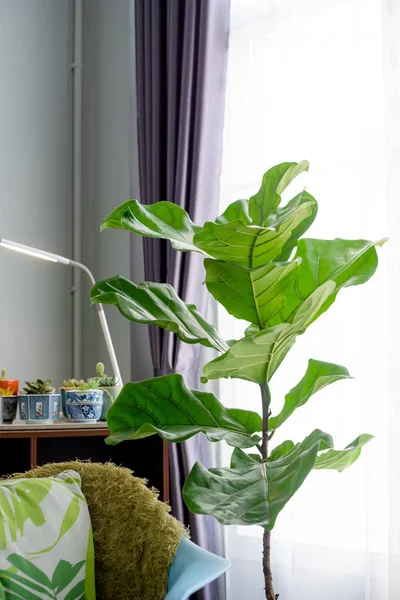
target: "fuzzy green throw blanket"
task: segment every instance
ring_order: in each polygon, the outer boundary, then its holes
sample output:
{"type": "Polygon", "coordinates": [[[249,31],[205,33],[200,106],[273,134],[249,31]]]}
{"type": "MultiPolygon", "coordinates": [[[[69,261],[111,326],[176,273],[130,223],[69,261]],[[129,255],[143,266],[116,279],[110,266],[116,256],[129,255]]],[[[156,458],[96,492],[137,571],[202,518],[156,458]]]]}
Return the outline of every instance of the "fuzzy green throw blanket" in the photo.
{"type": "Polygon", "coordinates": [[[112,465],[77,461],[45,465],[34,469],[24,474],[15,474],[13,478],[28,477],[49,477],[69,469],[79,472],[82,479],[82,490],[88,503],[94,535],[96,576],[96,597],[102,600],[160,600],[165,597],[167,589],[168,571],[177,549],[182,534],[188,535],[183,526],[169,514],[170,507],[158,499],[158,493],[146,487],[144,480],[134,477],[130,470],[112,465]]]}

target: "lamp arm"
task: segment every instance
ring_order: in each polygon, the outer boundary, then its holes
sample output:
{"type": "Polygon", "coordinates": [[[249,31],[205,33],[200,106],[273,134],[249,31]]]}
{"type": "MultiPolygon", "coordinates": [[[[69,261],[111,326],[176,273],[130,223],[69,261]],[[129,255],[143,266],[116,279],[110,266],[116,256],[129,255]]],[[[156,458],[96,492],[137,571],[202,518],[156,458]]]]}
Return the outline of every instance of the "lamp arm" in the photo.
{"type": "MultiPolygon", "coordinates": [[[[107,321],[103,306],[100,304],[96,304],[98,315],[108,351],[114,375],[119,380],[119,385],[123,385],[123,383],[117,360],[115,351],[112,340],[107,321]]],[[[96,283],[93,275],[89,269],[84,264],[70,259],[69,262],[70,266],[81,269],[85,273],[89,280],[91,287],[96,283]]]]}
{"type": "MultiPolygon", "coordinates": [[[[93,274],[84,264],[62,256],[22,244],[2,238],[0,238],[0,245],[11,250],[52,262],[67,265],[78,268],[84,272],[88,278],[91,286],[96,284],[93,274]]],[[[108,351],[114,375],[122,386],[122,379],[117,360],[108,325],[102,304],[97,304],[97,309],[100,322],[108,351]]]]}

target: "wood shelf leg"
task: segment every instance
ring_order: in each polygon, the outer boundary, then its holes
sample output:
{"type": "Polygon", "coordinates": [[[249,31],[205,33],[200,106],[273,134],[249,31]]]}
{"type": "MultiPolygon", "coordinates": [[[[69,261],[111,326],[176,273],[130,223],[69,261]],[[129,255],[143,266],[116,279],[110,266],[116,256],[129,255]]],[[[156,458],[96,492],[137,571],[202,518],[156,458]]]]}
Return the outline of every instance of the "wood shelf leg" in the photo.
{"type": "Polygon", "coordinates": [[[30,462],[31,468],[33,468],[37,466],[37,437],[33,435],[30,439],[30,462]]]}

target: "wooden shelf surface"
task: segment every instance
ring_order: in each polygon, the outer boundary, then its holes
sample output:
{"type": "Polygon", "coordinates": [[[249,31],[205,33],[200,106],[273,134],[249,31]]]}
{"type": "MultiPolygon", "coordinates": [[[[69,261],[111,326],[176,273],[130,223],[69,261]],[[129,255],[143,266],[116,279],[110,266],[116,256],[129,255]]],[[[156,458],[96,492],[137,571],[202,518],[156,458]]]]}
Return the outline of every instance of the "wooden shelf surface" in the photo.
{"type": "Polygon", "coordinates": [[[11,424],[0,424],[0,432],[7,431],[35,431],[44,430],[48,431],[57,430],[55,431],[62,430],[96,429],[107,430],[107,422],[100,422],[74,423],[67,420],[60,419],[51,424],[47,423],[28,424],[23,422],[18,422],[11,424]]]}

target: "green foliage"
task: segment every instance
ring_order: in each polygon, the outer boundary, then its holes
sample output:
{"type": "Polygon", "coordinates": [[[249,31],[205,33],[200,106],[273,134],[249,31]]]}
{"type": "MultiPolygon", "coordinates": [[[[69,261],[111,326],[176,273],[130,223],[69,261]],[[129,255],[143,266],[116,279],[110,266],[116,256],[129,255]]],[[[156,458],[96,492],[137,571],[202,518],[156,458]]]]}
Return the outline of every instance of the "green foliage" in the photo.
{"type": "Polygon", "coordinates": [[[297,163],[283,163],[272,168],[264,175],[259,191],[248,200],[236,200],[217,218],[200,226],[193,224],[183,209],[165,201],[144,207],[135,200],[130,200],[114,211],[103,221],[102,228],[126,229],[145,236],[171,240],[172,247],[181,251],[192,250],[205,254],[205,283],[209,291],[233,316],[246,322],[248,326],[241,339],[225,342],[193,306],[183,302],[170,285],[147,282],[137,285],[119,276],[97,283],[91,293],[92,302],[113,303],[126,318],[138,323],[155,324],[176,334],[182,342],[204,344],[220,354],[204,366],[202,381],[223,378],[239,378],[256,383],[261,387],[263,415],[225,408],[212,394],[188,388],[180,375],[170,375],[126,385],[108,413],[108,423],[111,433],[107,443],[115,444],[127,439],[137,439],[156,434],[168,441],[180,442],[202,431],[210,441],[226,440],[234,449],[229,468],[208,469],[196,462],[184,486],[183,495],[188,508],[196,513],[213,515],[223,524],[257,524],[268,530],[272,529],[279,513],[302,484],[312,469],[334,469],[341,471],[353,463],[372,436],[363,433],[342,450],[335,450],[331,436],[316,429],[299,444],[289,439],[272,449],[268,447],[273,433],[318,391],[333,383],[351,377],[344,366],[311,359],[303,379],[287,393],[281,411],[273,417],[269,385],[271,379],[299,336],[333,304],[340,289],[367,282],[378,266],[377,247],[386,241],[299,239],[313,223],[318,211],[316,199],[304,189],[281,207],[282,193],[299,174],[308,170],[308,161],[297,163]],[[242,451],[255,446],[257,454],[242,451]]]}
{"type": "Polygon", "coordinates": [[[310,398],[314,394],[326,386],[342,379],[351,379],[347,368],[334,364],[310,359],[306,373],[302,379],[285,397],[284,405],[281,411],[277,416],[269,418],[269,429],[274,430],[281,426],[290,416],[295,410],[305,404],[310,398]]]}
{"type": "Polygon", "coordinates": [[[249,215],[252,220],[252,225],[257,225],[268,226],[276,212],[281,200],[281,195],[290,183],[303,171],[308,171],[309,165],[308,161],[301,161],[299,164],[295,163],[282,163],[270,169],[264,174],[260,190],[253,196],[249,200],[249,215]]]}
{"type": "Polygon", "coordinates": [[[262,425],[260,416],[252,411],[227,409],[217,400],[213,394],[190,389],[186,385],[181,375],[174,374],[155,378],[147,381],[126,384],[119,395],[119,399],[109,410],[108,421],[111,431],[114,431],[108,439],[108,443],[115,444],[127,439],[140,439],[156,433],[165,440],[171,442],[181,442],[200,432],[204,433],[210,441],[224,440],[232,446],[243,448],[252,447],[262,439],[254,434],[261,431],[262,425]]]}
{"type": "Polygon", "coordinates": [[[113,387],[118,385],[118,378],[114,376],[107,376],[105,373],[104,365],[101,361],[96,364],[96,374],[98,379],[98,383],[99,387],[113,387]]]}
{"type": "Polygon", "coordinates": [[[213,515],[221,524],[261,525],[269,531],[273,528],[278,514],[298,489],[313,468],[330,468],[342,471],[356,460],[360,453],[360,447],[373,437],[367,435],[361,436],[342,451],[331,450],[324,454],[318,456],[319,451],[329,448],[334,444],[330,435],[316,429],[299,444],[289,446],[281,456],[271,457],[265,462],[258,456],[254,458],[239,449],[235,449],[232,456],[230,468],[205,469],[200,463],[196,463],[184,485],[183,494],[186,504],[192,512],[213,515]]]}
{"type": "Polygon", "coordinates": [[[99,386],[101,388],[113,387],[118,386],[119,381],[118,377],[114,376],[109,376],[105,375],[100,379],[99,386]]]}
{"type": "Polygon", "coordinates": [[[73,389],[79,388],[81,385],[85,384],[85,381],[81,379],[82,380],[79,380],[72,378],[73,379],[63,380],[63,387],[73,389]]]}
{"type": "Polygon", "coordinates": [[[164,239],[170,240],[172,246],[175,250],[182,251],[191,250],[198,251],[198,249],[193,243],[193,237],[195,233],[200,230],[190,219],[185,210],[174,204],[169,202],[160,202],[147,206],[143,206],[136,199],[127,201],[103,220],[101,230],[109,228],[123,229],[132,231],[146,237],[164,239]]]}
{"type": "Polygon", "coordinates": [[[1,374],[0,379],[5,380],[7,376],[7,372],[6,369],[2,369],[1,372],[1,374]]]}
{"type": "Polygon", "coordinates": [[[168,284],[147,283],[135,284],[121,276],[117,276],[98,283],[91,290],[91,301],[115,305],[124,317],[132,321],[144,324],[155,324],[162,328],[175,333],[179,339],[187,343],[199,343],[220,351],[227,349],[227,345],[218,335],[214,327],[201,317],[194,305],[184,303],[177,295],[173,287],[168,284]]]}
{"type": "Polygon", "coordinates": [[[100,385],[99,379],[98,378],[94,378],[94,379],[81,383],[76,389],[83,391],[88,390],[99,389],[100,385]]]}
{"type": "Polygon", "coordinates": [[[25,381],[26,387],[23,388],[27,394],[36,394],[38,395],[51,394],[56,390],[51,385],[51,380],[44,380],[38,379],[35,381],[25,381]]]}
{"type": "Polygon", "coordinates": [[[350,285],[358,285],[366,282],[375,273],[378,263],[378,258],[375,246],[383,244],[386,240],[381,240],[377,242],[371,242],[364,240],[348,240],[336,239],[331,241],[316,239],[303,239],[298,242],[295,258],[301,262],[295,284],[288,292],[284,309],[273,319],[271,324],[275,324],[288,321],[294,312],[303,302],[308,297],[326,281],[333,281],[336,286],[335,291],[327,301],[315,318],[327,310],[334,301],[339,290],[350,285]]]}
{"type": "Polygon", "coordinates": [[[210,293],[235,317],[263,327],[285,307],[286,301],[285,290],[293,286],[298,273],[299,265],[297,261],[278,263],[270,263],[253,269],[249,269],[235,264],[218,260],[206,259],[204,263],[206,274],[205,282],[210,293]]]}
{"type": "Polygon", "coordinates": [[[251,335],[246,336],[240,340],[232,344],[229,350],[221,356],[206,364],[203,369],[203,373],[206,379],[216,379],[229,377],[245,379],[261,385],[268,383],[286,355],[294,344],[297,336],[303,333],[307,327],[314,319],[336,287],[332,281],[327,281],[301,304],[289,323],[282,324],[266,329],[262,329],[251,335]]]}

